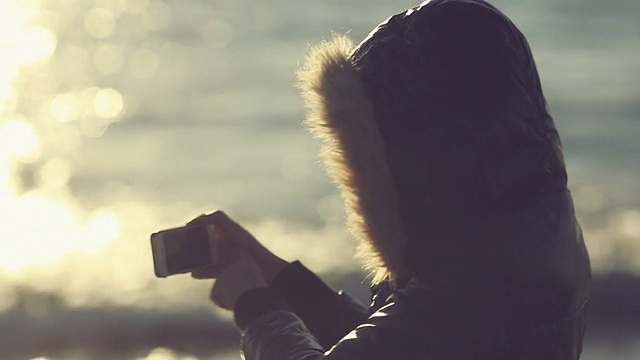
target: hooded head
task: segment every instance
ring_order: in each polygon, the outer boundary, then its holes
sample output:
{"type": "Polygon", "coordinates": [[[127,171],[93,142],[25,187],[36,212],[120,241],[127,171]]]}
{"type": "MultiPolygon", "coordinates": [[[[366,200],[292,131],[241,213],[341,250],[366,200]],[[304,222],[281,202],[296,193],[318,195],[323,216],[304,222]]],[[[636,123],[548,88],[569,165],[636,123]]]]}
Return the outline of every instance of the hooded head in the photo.
{"type": "Polygon", "coordinates": [[[351,230],[360,241],[367,264],[376,272],[375,281],[427,271],[435,259],[473,239],[455,240],[455,229],[470,227],[480,216],[487,218],[548,193],[566,188],[566,174],[559,137],[547,107],[531,52],[525,38],[508,18],[492,6],[482,0],[433,0],[390,18],[379,26],[356,48],[345,36],[338,36],[313,48],[299,77],[309,112],[307,123],[313,133],[324,141],[323,154],[329,172],[341,187],[351,230]]]}

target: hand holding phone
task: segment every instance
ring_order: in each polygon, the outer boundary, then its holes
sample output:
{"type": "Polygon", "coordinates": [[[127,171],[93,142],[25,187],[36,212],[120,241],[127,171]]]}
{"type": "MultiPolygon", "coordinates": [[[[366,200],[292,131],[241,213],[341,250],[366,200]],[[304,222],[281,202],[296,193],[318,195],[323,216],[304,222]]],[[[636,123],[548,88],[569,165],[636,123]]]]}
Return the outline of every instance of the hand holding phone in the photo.
{"type": "MultiPolygon", "coordinates": [[[[216,233],[218,237],[217,241],[223,262],[228,263],[233,256],[227,253],[233,253],[233,249],[241,249],[254,258],[262,272],[263,277],[270,285],[278,273],[289,263],[277,256],[263,245],[247,230],[228,216],[222,211],[216,211],[208,214],[201,215],[190,221],[187,226],[207,224],[215,225],[216,233]]],[[[220,269],[215,267],[196,269],[192,274],[193,277],[199,279],[212,279],[217,277],[220,269]]]]}
{"type": "Polygon", "coordinates": [[[217,279],[211,293],[211,300],[220,307],[231,310],[240,296],[250,289],[269,286],[275,277],[288,263],[274,254],[265,247],[249,232],[221,211],[216,211],[212,213],[199,216],[191,221],[185,226],[161,231],[150,235],[156,276],[165,277],[175,274],[191,272],[192,277],[199,279],[217,279]]]}
{"type": "Polygon", "coordinates": [[[221,211],[216,211],[209,214],[202,215],[192,220],[185,226],[161,231],[151,235],[151,239],[156,276],[163,277],[175,274],[191,272],[193,277],[199,279],[215,279],[220,271],[231,263],[235,257],[234,253],[238,250],[243,250],[255,260],[261,271],[264,279],[270,284],[276,276],[288,263],[263,246],[253,235],[221,211]],[[193,229],[193,235],[187,235],[188,229],[193,229]]]}

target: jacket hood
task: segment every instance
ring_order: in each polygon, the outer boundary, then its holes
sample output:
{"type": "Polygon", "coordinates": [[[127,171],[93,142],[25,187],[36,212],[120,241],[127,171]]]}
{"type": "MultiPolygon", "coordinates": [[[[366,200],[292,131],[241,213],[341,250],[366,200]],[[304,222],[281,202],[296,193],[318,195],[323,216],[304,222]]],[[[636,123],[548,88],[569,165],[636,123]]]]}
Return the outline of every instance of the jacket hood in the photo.
{"type": "Polygon", "coordinates": [[[306,123],[312,133],[323,142],[321,155],[328,173],[340,187],[346,210],[349,229],[354,237],[359,240],[359,252],[367,268],[375,272],[374,283],[390,277],[392,273],[401,273],[405,272],[402,254],[405,240],[396,191],[384,143],[374,118],[373,107],[349,55],[353,49],[353,43],[345,36],[336,36],[330,41],[324,42],[312,48],[305,64],[298,74],[305,101],[309,111],[306,123]]]}
{"type": "Polygon", "coordinates": [[[337,36],[312,48],[305,64],[298,75],[309,114],[306,125],[323,141],[323,157],[329,173],[340,186],[345,201],[350,229],[360,242],[366,262],[376,273],[374,281],[408,275],[425,269],[424,264],[448,251],[458,242],[449,240],[455,227],[473,226],[478,215],[488,216],[523,206],[527,201],[566,188],[566,174],[559,136],[548,110],[532,55],[525,38],[509,19],[488,3],[478,0],[435,0],[391,17],[380,25],[356,48],[345,36],[337,36]]]}

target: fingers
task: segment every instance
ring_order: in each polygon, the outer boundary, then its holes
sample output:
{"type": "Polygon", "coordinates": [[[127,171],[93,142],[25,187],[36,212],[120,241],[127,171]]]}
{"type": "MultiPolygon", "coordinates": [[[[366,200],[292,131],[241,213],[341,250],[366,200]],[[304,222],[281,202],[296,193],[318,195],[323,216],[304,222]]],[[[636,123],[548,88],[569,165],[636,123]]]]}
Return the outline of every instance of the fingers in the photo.
{"type": "Polygon", "coordinates": [[[239,226],[234,222],[222,211],[217,210],[212,213],[200,215],[186,223],[186,226],[193,226],[211,224],[209,225],[214,225],[214,232],[208,234],[219,242],[225,238],[225,234],[229,234],[233,233],[233,229],[231,225],[239,226]]]}
{"type": "Polygon", "coordinates": [[[212,302],[221,308],[228,310],[233,310],[229,300],[226,299],[226,292],[218,285],[217,281],[211,289],[209,297],[212,302]]]}
{"type": "MultiPolygon", "coordinates": [[[[209,224],[214,225],[214,232],[213,236],[219,249],[221,262],[220,266],[224,266],[234,260],[236,250],[241,249],[248,252],[260,265],[264,269],[264,274],[267,279],[272,279],[279,270],[286,262],[276,256],[266,248],[248,231],[229,217],[225,212],[219,210],[208,214],[204,214],[197,217],[187,224],[194,225],[209,224]]],[[[202,274],[203,278],[211,278],[210,273],[202,274]]]]}
{"type": "Polygon", "coordinates": [[[187,226],[193,225],[197,225],[201,224],[206,223],[206,214],[202,214],[186,223],[187,226]]]}
{"type": "Polygon", "coordinates": [[[236,236],[242,229],[241,227],[222,211],[217,210],[213,212],[208,214],[202,214],[188,222],[187,226],[195,225],[199,225],[210,224],[215,225],[215,234],[217,238],[221,238],[225,235],[236,236]]]}
{"type": "Polygon", "coordinates": [[[267,283],[263,277],[258,265],[250,255],[240,250],[234,262],[230,264],[219,275],[210,292],[210,299],[221,308],[230,310],[234,308],[235,304],[242,294],[252,289],[267,287],[267,283]]]}
{"type": "Polygon", "coordinates": [[[215,279],[222,273],[222,269],[218,267],[214,266],[211,267],[203,268],[193,270],[191,273],[191,277],[195,279],[215,279]]]}
{"type": "Polygon", "coordinates": [[[211,224],[215,226],[215,234],[217,239],[226,239],[229,243],[231,245],[243,248],[254,254],[259,246],[258,241],[244,228],[233,220],[222,211],[218,210],[211,213],[201,215],[190,221],[187,225],[194,225],[211,224]]]}
{"type": "Polygon", "coordinates": [[[222,211],[216,210],[215,212],[200,215],[187,223],[187,225],[192,225],[199,224],[208,223],[225,226],[234,225],[238,225],[222,211]]]}

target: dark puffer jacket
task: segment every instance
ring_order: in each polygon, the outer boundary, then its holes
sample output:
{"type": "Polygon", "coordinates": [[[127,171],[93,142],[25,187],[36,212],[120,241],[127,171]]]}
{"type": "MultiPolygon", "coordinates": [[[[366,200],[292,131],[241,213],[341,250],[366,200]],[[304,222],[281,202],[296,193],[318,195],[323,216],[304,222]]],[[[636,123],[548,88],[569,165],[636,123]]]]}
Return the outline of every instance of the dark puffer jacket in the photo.
{"type": "Polygon", "coordinates": [[[243,332],[243,348],[246,360],[377,359],[502,359],[575,360],[580,359],[590,281],[589,259],[574,212],[558,133],[548,110],[531,52],[523,35],[501,12],[482,0],[433,0],[388,19],[356,48],[342,36],[314,48],[300,76],[310,115],[308,123],[313,133],[324,141],[324,155],[328,170],[341,187],[353,233],[362,242],[369,266],[375,273],[372,305],[366,310],[344,294],[336,294],[299,263],[293,263],[278,275],[269,289],[255,289],[241,296],[235,308],[236,319],[243,332]]]}

